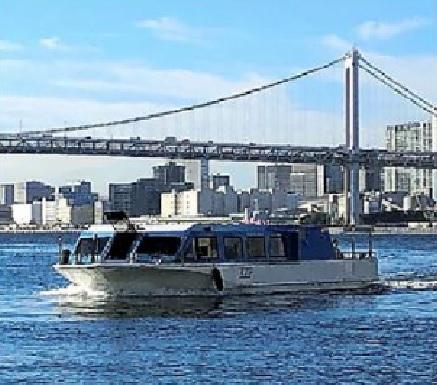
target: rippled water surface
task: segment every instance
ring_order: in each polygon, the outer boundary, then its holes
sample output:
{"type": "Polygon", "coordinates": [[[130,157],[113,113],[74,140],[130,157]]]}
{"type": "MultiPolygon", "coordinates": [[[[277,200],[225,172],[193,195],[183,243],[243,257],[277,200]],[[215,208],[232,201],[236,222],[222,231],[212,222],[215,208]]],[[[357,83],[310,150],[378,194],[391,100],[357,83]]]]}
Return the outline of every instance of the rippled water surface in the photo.
{"type": "MultiPolygon", "coordinates": [[[[398,290],[380,294],[323,294],[191,300],[139,300],[114,303],[91,298],[53,294],[68,284],[51,267],[57,258],[57,235],[0,234],[0,383],[159,383],[168,384],[191,383],[296,383],[431,384],[437,382],[437,291],[398,290]]],[[[380,270],[383,277],[398,275],[432,277],[437,275],[437,237],[413,235],[389,236],[376,236],[374,243],[380,258],[380,270]]],[[[75,236],[64,236],[66,243],[73,244],[75,236]]],[[[349,240],[345,237],[339,237],[344,245],[349,240]]]]}

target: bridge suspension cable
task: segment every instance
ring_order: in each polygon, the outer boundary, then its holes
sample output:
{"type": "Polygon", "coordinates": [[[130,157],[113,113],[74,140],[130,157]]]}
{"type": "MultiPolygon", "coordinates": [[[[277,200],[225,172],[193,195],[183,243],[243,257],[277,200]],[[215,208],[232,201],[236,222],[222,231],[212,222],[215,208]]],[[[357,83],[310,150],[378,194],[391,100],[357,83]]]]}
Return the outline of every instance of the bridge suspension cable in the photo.
{"type": "Polygon", "coordinates": [[[21,135],[34,135],[51,134],[71,132],[122,125],[128,124],[141,121],[146,121],[189,111],[192,111],[216,105],[232,100],[241,98],[273,88],[283,84],[288,83],[318,72],[333,66],[344,60],[346,56],[345,55],[323,65],[317,66],[289,77],[244,91],[227,96],[215,99],[205,102],[179,108],[152,113],[147,115],[130,118],[99,123],[62,127],[58,127],[42,130],[31,130],[22,132],[21,135]]]}
{"type": "Polygon", "coordinates": [[[404,98],[408,100],[426,112],[432,115],[437,116],[437,106],[434,105],[394,79],[378,68],[365,59],[361,54],[360,56],[360,65],[359,63],[360,68],[385,85],[404,98]]]}

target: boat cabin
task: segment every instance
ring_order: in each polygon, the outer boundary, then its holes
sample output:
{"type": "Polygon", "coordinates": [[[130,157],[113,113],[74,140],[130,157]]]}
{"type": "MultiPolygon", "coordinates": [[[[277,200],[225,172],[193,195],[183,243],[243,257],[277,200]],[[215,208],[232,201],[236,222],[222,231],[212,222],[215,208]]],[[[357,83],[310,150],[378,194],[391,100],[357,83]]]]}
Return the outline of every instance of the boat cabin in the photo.
{"type": "Polygon", "coordinates": [[[338,251],[331,240],[329,233],[316,226],[281,225],[215,224],[210,225],[197,224],[193,225],[158,225],[148,226],[140,230],[117,230],[113,225],[93,226],[88,230],[82,232],[71,255],[63,262],[71,264],[85,264],[99,262],[175,263],[231,263],[249,261],[255,262],[276,261],[323,260],[336,258],[338,251]]]}

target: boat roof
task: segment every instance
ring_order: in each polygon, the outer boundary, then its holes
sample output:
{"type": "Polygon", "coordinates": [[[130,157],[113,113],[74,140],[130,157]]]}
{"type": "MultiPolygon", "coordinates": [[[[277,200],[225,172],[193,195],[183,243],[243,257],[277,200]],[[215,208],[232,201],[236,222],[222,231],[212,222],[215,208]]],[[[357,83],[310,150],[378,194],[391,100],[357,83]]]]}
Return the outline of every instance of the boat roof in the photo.
{"type": "MultiPolygon", "coordinates": [[[[296,231],[301,228],[310,229],[316,229],[320,230],[320,226],[312,225],[298,225],[246,224],[241,223],[227,224],[199,224],[187,223],[185,224],[160,224],[144,225],[137,229],[137,233],[147,233],[159,235],[165,235],[182,236],[188,232],[203,233],[262,233],[283,232],[296,231]]],[[[117,226],[108,224],[109,225],[95,225],[91,226],[86,230],[81,233],[81,237],[90,237],[96,234],[100,236],[111,236],[118,231],[117,226]]]]}

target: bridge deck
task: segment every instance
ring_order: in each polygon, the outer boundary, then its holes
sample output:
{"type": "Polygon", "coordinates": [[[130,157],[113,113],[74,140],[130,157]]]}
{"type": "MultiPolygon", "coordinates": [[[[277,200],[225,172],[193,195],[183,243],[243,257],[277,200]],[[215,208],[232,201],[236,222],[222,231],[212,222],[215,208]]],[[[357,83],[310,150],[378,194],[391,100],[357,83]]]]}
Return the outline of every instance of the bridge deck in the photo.
{"type": "Polygon", "coordinates": [[[395,167],[437,168],[437,153],[390,152],[380,149],[362,149],[354,153],[342,147],[312,147],[285,145],[270,145],[233,143],[193,142],[186,140],[176,140],[176,138],[167,138],[163,140],[149,140],[136,138],[126,139],[113,139],[84,137],[40,137],[21,137],[17,135],[0,135],[0,154],[49,154],[72,155],[102,156],[141,157],[153,157],[177,159],[202,159],[253,162],[315,163],[320,164],[334,164],[346,166],[357,162],[361,167],[395,167]]]}

